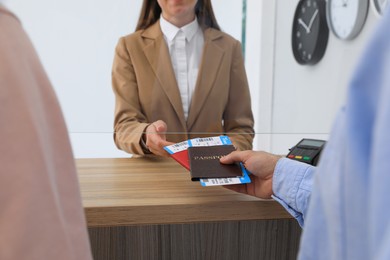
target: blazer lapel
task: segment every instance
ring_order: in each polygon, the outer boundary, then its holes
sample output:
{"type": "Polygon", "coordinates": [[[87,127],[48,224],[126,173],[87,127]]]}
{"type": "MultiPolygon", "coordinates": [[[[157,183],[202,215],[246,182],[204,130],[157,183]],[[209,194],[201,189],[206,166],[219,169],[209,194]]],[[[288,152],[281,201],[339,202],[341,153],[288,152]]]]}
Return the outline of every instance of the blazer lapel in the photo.
{"type": "Polygon", "coordinates": [[[204,103],[207,98],[209,93],[212,88],[220,66],[224,54],[224,50],[219,47],[214,41],[222,36],[221,32],[213,29],[206,29],[204,33],[205,44],[203,53],[201,66],[199,72],[195,89],[192,99],[190,107],[189,114],[187,121],[187,126],[190,130],[197,118],[204,103]]]}
{"type": "Polygon", "coordinates": [[[147,39],[145,42],[144,53],[148,60],[161,86],[166,94],[176,113],[183,127],[186,128],[183,107],[179,90],[175,76],[172,66],[170,55],[160,28],[159,22],[157,22],[151,26],[143,32],[142,36],[147,39]]]}

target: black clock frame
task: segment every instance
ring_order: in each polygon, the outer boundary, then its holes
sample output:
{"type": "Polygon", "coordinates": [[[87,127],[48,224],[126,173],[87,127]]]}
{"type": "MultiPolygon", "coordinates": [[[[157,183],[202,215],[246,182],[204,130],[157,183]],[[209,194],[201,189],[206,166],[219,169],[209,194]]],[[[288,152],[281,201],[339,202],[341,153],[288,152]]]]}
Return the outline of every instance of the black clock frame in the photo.
{"type": "Polygon", "coordinates": [[[303,5],[308,1],[306,0],[300,0],[297,6],[295,11],[292,29],[292,34],[291,38],[292,42],[292,48],[295,60],[302,65],[314,65],[320,61],[323,57],[325,53],[327,46],[329,35],[329,30],[327,22],[326,13],[326,0],[312,0],[313,2],[317,2],[319,13],[318,12],[319,18],[319,30],[317,38],[315,44],[314,50],[311,59],[309,60],[303,58],[298,50],[298,43],[296,35],[297,30],[300,26],[298,20],[301,15],[301,9],[303,5]]]}

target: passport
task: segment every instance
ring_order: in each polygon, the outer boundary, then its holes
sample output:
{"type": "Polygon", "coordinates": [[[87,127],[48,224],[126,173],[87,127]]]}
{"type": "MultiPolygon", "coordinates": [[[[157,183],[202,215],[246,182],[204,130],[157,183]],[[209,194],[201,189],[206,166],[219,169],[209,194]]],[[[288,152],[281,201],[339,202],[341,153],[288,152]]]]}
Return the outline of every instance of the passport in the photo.
{"type": "Polygon", "coordinates": [[[174,159],[178,162],[184,167],[188,170],[190,170],[187,148],[189,147],[189,140],[167,146],[164,147],[164,148],[173,159],[174,159]]]}
{"type": "Polygon", "coordinates": [[[222,157],[236,150],[233,145],[219,145],[217,146],[200,146],[188,147],[188,155],[190,166],[191,181],[199,181],[200,179],[217,178],[228,178],[240,177],[244,176],[239,163],[229,164],[221,164],[219,160],[222,157]]]}
{"type": "Polygon", "coordinates": [[[187,150],[183,150],[172,154],[169,155],[184,167],[188,170],[190,170],[190,168],[188,156],[188,152],[187,150]]]}

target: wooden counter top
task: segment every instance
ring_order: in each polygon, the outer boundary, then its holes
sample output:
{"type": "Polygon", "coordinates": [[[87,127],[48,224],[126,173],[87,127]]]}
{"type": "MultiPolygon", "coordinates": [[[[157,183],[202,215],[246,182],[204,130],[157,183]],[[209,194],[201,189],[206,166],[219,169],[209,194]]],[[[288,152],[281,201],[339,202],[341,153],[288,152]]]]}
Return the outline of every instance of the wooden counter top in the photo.
{"type": "Polygon", "coordinates": [[[192,182],[188,171],[172,159],[148,157],[141,158],[95,159],[76,159],[76,164],[78,169],[82,199],[89,227],[156,224],[186,223],[216,221],[247,220],[278,219],[292,218],[277,202],[271,200],[261,200],[247,195],[239,194],[221,187],[202,187],[199,182],[192,182]]]}

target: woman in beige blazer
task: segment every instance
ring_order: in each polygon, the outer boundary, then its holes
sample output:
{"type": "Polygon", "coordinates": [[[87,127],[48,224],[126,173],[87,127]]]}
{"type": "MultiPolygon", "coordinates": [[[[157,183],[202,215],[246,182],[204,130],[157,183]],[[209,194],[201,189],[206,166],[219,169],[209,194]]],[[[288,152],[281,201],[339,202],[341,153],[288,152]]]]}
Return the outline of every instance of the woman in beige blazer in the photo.
{"type": "Polygon", "coordinates": [[[142,155],[150,152],[158,155],[167,156],[162,147],[191,138],[213,136],[224,134],[229,136],[237,149],[242,150],[251,149],[254,135],[250,95],[241,49],[241,43],[225,33],[221,32],[214,16],[210,0],[144,0],[138,24],[135,32],[120,39],[116,48],[112,74],[113,89],[116,97],[114,128],[114,139],[117,147],[129,153],[142,155]],[[201,50],[190,53],[192,49],[186,49],[188,60],[183,93],[183,78],[180,73],[180,67],[178,59],[182,58],[176,49],[178,31],[187,32],[192,30],[187,27],[195,28],[195,36],[186,34],[186,47],[191,48],[193,39],[197,40],[196,47],[201,50]],[[191,67],[193,60],[198,55],[199,63],[191,67]],[[172,42],[169,34],[177,32],[172,42]],[[196,76],[191,89],[191,78],[196,76]],[[188,104],[184,98],[190,96],[188,104]]]}

